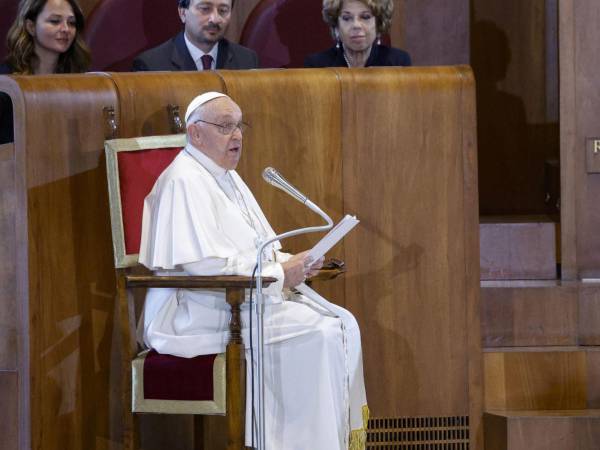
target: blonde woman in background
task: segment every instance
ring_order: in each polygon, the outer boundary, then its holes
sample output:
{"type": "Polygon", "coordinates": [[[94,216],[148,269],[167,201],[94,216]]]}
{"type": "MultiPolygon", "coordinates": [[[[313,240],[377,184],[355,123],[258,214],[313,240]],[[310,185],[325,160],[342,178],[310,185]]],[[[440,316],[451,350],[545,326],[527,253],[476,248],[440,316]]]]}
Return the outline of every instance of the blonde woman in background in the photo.
{"type": "Polygon", "coordinates": [[[305,67],[358,67],[381,66],[411,66],[411,56],[405,51],[383,45],[380,40],[381,35],[388,32],[390,28],[393,9],[393,0],[323,0],[323,18],[330,28],[336,42],[335,46],[325,51],[308,56],[305,61],[305,67]]]}

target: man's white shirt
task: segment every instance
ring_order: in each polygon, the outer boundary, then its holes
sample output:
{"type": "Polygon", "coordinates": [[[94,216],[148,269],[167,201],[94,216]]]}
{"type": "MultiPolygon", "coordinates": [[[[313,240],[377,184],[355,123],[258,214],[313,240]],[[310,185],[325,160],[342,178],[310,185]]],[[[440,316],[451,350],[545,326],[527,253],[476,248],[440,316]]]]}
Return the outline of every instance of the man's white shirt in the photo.
{"type": "Polygon", "coordinates": [[[211,70],[215,70],[218,54],[218,42],[214,45],[210,52],[206,53],[197,47],[188,39],[186,34],[184,32],[184,37],[185,43],[190,54],[197,68],[197,70],[201,71],[203,70],[203,66],[201,58],[205,55],[209,55],[212,57],[211,70]]]}

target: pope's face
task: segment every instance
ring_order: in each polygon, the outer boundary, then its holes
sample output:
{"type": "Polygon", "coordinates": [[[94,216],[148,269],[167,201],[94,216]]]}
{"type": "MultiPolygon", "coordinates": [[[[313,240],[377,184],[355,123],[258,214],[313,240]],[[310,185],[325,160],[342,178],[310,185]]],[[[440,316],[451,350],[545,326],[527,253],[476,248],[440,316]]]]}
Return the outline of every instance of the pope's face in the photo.
{"type": "Polygon", "coordinates": [[[372,45],[376,38],[376,19],[369,7],[361,1],[357,0],[344,0],[338,20],[338,26],[339,36],[345,48],[358,52],[367,50],[372,45]]]}
{"type": "Polygon", "coordinates": [[[191,0],[188,8],[179,8],[179,13],[181,20],[185,26],[185,33],[189,40],[207,53],[224,35],[231,18],[232,0],[191,0]]]}
{"type": "Polygon", "coordinates": [[[221,97],[211,101],[205,105],[201,117],[202,122],[197,120],[188,129],[189,136],[192,144],[210,158],[221,167],[228,170],[232,170],[236,168],[241,157],[243,136],[239,125],[242,120],[242,113],[237,104],[227,97],[221,97]],[[224,128],[231,124],[236,125],[230,133],[223,134],[224,128]]]}

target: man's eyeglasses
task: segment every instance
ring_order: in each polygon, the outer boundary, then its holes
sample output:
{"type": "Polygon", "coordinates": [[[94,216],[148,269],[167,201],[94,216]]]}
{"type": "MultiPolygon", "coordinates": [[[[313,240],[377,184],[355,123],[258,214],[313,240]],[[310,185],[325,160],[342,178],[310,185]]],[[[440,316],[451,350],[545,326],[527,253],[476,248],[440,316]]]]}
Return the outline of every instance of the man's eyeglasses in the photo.
{"type": "Polygon", "coordinates": [[[242,133],[244,133],[251,126],[245,122],[233,123],[229,123],[219,124],[199,119],[193,122],[196,123],[200,122],[212,125],[216,127],[221,134],[225,135],[229,135],[233,133],[236,128],[239,128],[242,133]]]}

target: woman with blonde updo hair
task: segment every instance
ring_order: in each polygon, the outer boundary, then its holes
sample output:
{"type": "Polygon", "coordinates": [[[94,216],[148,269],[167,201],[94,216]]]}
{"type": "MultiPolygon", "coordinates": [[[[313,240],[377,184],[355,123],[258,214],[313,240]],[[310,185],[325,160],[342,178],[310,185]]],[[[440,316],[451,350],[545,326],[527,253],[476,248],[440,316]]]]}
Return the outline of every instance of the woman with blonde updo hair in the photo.
{"type": "Polygon", "coordinates": [[[382,45],[379,37],[390,30],[393,8],[393,0],[323,0],[323,18],[330,28],[336,43],[334,47],[328,50],[308,56],[305,61],[305,67],[336,67],[403,66],[411,65],[410,55],[402,50],[382,45]]]}
{"type": "Polygon", "coordinates": [[[75,0],[21,0],[16,19],[9,31],[7,39],[8,49],[8,54],[6,62],[0,66],[0,73],[15,74],[41,74],[85,72],[89,66],[90,58],[90,53],[82,38],[82,33],[84,25],[84,16],[79,6],[75,0]]]}

